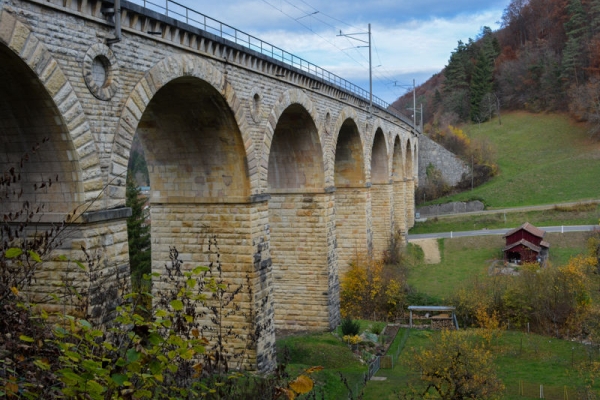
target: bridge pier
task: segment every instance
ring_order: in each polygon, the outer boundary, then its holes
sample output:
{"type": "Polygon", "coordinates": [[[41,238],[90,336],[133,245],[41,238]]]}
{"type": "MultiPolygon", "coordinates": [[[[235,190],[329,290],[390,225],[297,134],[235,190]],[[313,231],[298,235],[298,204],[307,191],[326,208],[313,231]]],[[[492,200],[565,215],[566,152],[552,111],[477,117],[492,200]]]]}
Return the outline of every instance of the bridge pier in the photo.
{"type": "MultiPolygon", "coordinates": [[[[258,341],[248,353],[244,365],[256,366],[258,370],[264,371],[272,369],[275,364],[274,326],[270,321],[273,315],[272,274],[269,239],[267,202],[265,200],[245,203],[191,203],[187,202],[157,203],[151,204],[152,270],[161,274],[153,281],[153,292],[157,295],[173,287],[163,279],[167,276],[165,264],[170,265],[169,253],[172,246],[178,250],[183,270],[189,271],[198,266],[206,266],[217,260],[217,254],[222,266],[222,279],[233,287],[243,286],[242,292],[237,296],[234,302],[240,309],[227,319],[227,324],[234,325],[233,334],[239,335],[239,339],[225,338],[238,351],[242,351],[250,333],[254,332],[255,324],[261,324],[264,328],[258,341]],[[213,236],[219,248],[212,247],[210,240],[213,236]]],[[[203,324],[213,325],[207,317],[203,324]]],[[[209,331],[208,338],[212,338],[209,331]]]]}
{"type": "Polygon", "coordinates": [[[287,193],[285,194],[273,194],[269,204],[269,222],[271,230],[271,244],[273,264],[274,295],[277,306],[275,313],[275,325],[277,329],[302,331],[307,330],[327,330],[335,328],[340,321],[339,308],[339,283],[335,239],[335,219],[334,196],[330,193],[287,193]]]}
{"type": "Polygon", "coordinates": [[[371,193],[370,189],[363,187],[358,187],[352,188],[337,188],[335,193],[336,213],[336,226],[339,272],[341,277],[345,274],[350,264],[361,257],[372,255],[373,249],[372,217],[371,212],[371,193]]]}
{"type": "Polygon", "coordinates": [[[393,201],[393,186],[388,183],[383,184],[373,184],[371,188],[372,205],[373,255],[376,259],[381,259],[384,253],[389,247],[392,235],[393,201]]]}
{"type": "Polygon", "coordinates": [[[407,210],[405,202],[405,185],[403,180],[397,180],[395,179],[393,183],[394,215],[394,230],[393,234],[400,234],[403,241],[406,237],[407,233],[407,227],[406,223],[407,215],[407,210]]]}
{"type": "Polygon", "coordinates": [[[406,222],[408,230],[413,227],[415,223],[415,181],[413,177],[411,177],[405,180],[405,199],[407,220],[406,222]]]}

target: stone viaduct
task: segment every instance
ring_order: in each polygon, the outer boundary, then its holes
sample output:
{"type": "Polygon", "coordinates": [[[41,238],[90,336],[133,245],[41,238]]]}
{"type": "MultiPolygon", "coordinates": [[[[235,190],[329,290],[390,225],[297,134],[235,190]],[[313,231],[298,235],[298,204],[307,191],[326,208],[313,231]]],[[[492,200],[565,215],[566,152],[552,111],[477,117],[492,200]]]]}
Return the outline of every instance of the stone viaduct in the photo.
{"type": "MultiPolygon", "coordinates": [[[[353,257],[359,254],[381,255],[395,233],[403,234],[413,224],[418,135],[412,124],[377,106],[370,107],[369,99],[303,70],[177,20],[123,0],[120,6],[120,40],[115,40],[116,29],[110,3],[96,0],[0,0],[0,161],[3,172],[18,164],[22,156],[45,137],[49,138],[20,170],[23,192],[20,200],[2,199],[2,214],[15,211],[24,200],[47,206],[38,225],[60,222],[77,207],[78,217],[58,252],[81,260],[80,245],[101,253],[104,278],[109,279],[128,269],[125,188],[128,160],[133,136],[138,134],[144,147],[150,172],[153,270],[161,273],[169,259],[169,246],[176,246],[186,267],[205,264],[209,257],[207,234],[216,235],[227,280],[250,286],[240,300],[243,309],[261,321],[273,322],[254,349],[251,363],[261,371],[273,367],[275,330],[328,330],[339,323],[339,278],[353,257]],[[50,179],[53,186],[35,184],[50,179]]],[[[66,262],[51,259],[38,274],[36,294],[56,292],[66,262]]]]}

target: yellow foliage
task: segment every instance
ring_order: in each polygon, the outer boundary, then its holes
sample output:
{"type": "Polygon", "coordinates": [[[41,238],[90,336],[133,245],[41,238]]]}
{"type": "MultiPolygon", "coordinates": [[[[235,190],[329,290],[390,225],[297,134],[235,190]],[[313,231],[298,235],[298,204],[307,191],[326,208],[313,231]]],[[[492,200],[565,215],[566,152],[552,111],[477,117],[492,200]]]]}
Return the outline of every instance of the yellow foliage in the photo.
{"type": "Polygon", "coordinates": [[[350,344],[357,344],[361,342],[361,340],[360,336],[356,335],[344,335],[342,340],[350,344]]]}
{"type": "Polygon", "coordinates": [[[403,310],[405,295],[404,289],[405,281],[403,274],[397,267],[384,265],[383,261],[376,261],[369,259],[361,258],[352,263],[346,273],[341,280],[340,307],[342,316],[353,318],[374,318],[379,319],[392,318],[403,310]]]}
{"type": "Polygon", "coordinates": [[[306,375],[300,375],[293,381],[289,383],[289,388],[293,390],[297,394],[304,394],[309,392],[314,388],[314,383],[312,379],[306,375]]]}
{"type": "Polygon", "coordinates": [[[499,315],[495,309],[492,313],[489,313],[485,307],[481,306],[476,310],[476,317],[478,324],[480,327],[480,332],[486,344],[490,346],[493,339],[500,336],[502,328],[501,327],[499,315]]]}
{"type": "Polygon", "coordinates": [[[408,365],[416,372],[420,372],[420,378],[428,385],[428,390],[433,388],[442,399],[471,398],[485,399],[494,398],[505,388],[496,375],[492,352],[480,343],[480,338],[466,331],[451,331],[447,330],[441,332],[440,336],[433,339],[429,346],[419,351],[412,350],[412,356],[408,361],[408,365]]]}

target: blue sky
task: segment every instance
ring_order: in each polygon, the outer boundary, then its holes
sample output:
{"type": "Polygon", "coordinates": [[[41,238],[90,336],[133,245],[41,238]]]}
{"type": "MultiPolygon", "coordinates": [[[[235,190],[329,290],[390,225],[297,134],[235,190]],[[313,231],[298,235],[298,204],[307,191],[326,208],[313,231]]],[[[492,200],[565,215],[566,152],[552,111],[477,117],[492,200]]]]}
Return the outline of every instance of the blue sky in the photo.
{"type": "MultiPolygon", "coordinates": [[[[373,94],[390,103],[407,91],[405,86],[411,86],[413,77],[419,85],[445,66],[459,39],[465,41],[478,35],[484,25],[498,30],[503,11],[511,0],[424,0],[418,1],[396,0],[351,0],[347,1],[329,0],[229,0],[217,1],[179,0],[178,2],[290,52],[334,73],[364,88],[369,89],[368,72],[368,48],[356,48],[360,43],[338,35],[340,30],[344,33],[367,32],[367,24],[371,22],[372,40],[373,94]]],[[[356,38],[367,39],[365,34],[356,38]]],[[[153,0],[158,4],[165,0],[153,0]]]]}

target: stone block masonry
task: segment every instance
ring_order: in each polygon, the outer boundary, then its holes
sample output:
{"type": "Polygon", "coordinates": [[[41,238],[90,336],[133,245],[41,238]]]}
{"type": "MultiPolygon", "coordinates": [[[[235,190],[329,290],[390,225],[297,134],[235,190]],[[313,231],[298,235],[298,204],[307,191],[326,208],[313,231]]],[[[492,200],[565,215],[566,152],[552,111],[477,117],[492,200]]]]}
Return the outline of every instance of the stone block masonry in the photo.
{"type": "MultiPolygon", "coordinates": [[[[225,278],[248,288],[240,300],[244,313],[265,329],[247,364],[264,372],[275,366],[275,327],[298,330],[329,330],[339,323],[339,281],[352,254],[358,251],[376,255],[385,250],[394,230],[414,224],[414,171],[419,170],[414,155],[420,138],[412,123],[376,105],[370,110],[368,100],[335,84],[243,46],[124,0],[121,4],[122,38],[116,42],[112,17],[101,0],[0,0],[0,149],[0,170],[7,171],[46,136],[48,140],[20,170],[24,190],[18,202],[0,203],[1,214],[14,212],[22,201],[47,204],[53,213],[65,214],[85,202],[88,211],[107,215],[75,224],[73,239],[56,251],[72,259],[80,259],[79,243],[101,252],[105,276],[112,277],[127,269],[127,241],[124,217],[110,213],[125,206],[125,183],[133,138],[137,134],[148,157],[150,167],[153,269],[163,273],[170,246],[176,246],[186,267],[210,262],[207,235],[215,235],[219,243],[225,278]],[[403,171],[404,189],[392,188],[391,164],[403,171]]],[[[54,259],[38,280],[40,297],[55,291],[59,284],[53,269],[61,267],[54,259]]],[[[99,296],[90,310],[97,314],[111,299],[99,296]]],[[[84,287],[90,287],[89,276],[71,274],[84,287]]],[[[240,335],[247,321],[234,320],[240,335]]]]}
{"type": "Polygon", "coordinates": [[[372,205],[373,249],[373,256],[378,259],[382,258],[384,252],[388,250],[392,236],[393,201],[393,186],[390,184],[375,184],[371,187],[372,205]]]}
{"type": "Polygon", "coordinates": [[[336,217],[336,231],[338,255],[338,264],[341,277],[348,269],[351,262],[372,253],[371,216],[371,191],[367,188],[338,188],[335,193],[336,217]]]}
{"type": "Polygon", "coordinates": [[[339,284],[337,280],[337,258],[335,246],[334,199],[333,194],[284,194],[273,196],[269,202],[269,219],[271,231],[271,240],[275,302],[277,306],[275,313],[275,325],[277,329],[290,330],[328,330],[336,326],[339,321],[339,284]]]}
{"type": "MultiPolygon", "coordinates": [[[[216,262],[217,254],[222,267],[222,276],[225,282],[235,287],[241,285],[245,288],[235,303],[241,308],[229,322],[234,326],[233,332],[241,339],[231,339],[233,345],[242,349],[255,324],[264,324],[273,318],[274,293],[269,242],[268,212],[266,202],[243,204],[167,204],[157,203],[151,205],[152,225],[152,270],[163,275],[167,274],[165,264],[169,264],[170,248],[175,247],[178,251],[185,270],[189,271],[198,266],[208,266],[216,262]],[[211,247],[211,238],[215,238],[218,248],[211,247]]],[[[264,371],[274,367],[275,344],[274,325],[267,323],[256,346],[248,355],[248,366],[255,365],[264,371]]],[[[169,290],[169,286],[157,278],[154,285],[155,291],[169,290]]],[[[202,323],[211,326],[211,322],[207,320],[202,323]]]]}
{"type": "Polygon", "coordinates": [[[442,146],[430,139],[425,135],[421,135],[419,142],[418,163],[418,172],[419,182],[427,184],[427,166],[432,165],[441,172],[444,180],[449,186],[454,186],[466,175],[470,174],[470,169],[468,165],[454,154],[447,150],[442,146]]]}

